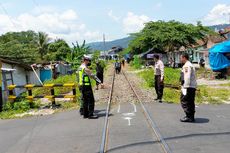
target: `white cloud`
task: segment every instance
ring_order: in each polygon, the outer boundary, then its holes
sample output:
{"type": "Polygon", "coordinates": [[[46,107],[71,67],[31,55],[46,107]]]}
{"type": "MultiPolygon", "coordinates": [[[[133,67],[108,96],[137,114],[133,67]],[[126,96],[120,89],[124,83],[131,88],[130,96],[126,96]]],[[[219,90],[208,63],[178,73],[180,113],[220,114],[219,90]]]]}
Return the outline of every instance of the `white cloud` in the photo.
{"type": "Polygon", "coordinates": [[[85,39],[88,41],[96,41],[100,39],[101,35],[99,31],[92,31],[88,29],[84,23],[81,23],[77,14],[74,10],[70,9],[62,12],[60,12],[54,9],[55,8],[43,7],[44,8],[38,7],[41,9],[37,10],[35,9],[31,12],[19,14],[18,16],[8,16],[4,14],[0,14],[0,34],[3,34],[10,31],[24,31],[28,30],[41,31],[48,33],[51,37],[55,39],[58,38],[62,38],[69,42],[70,43],[77,41],[81,41],[85,39]]]}
{"type": "Polygon", "coordinates": [[[144,23],[148,22],[149,20],[150,22],[150,18],[148,16],[144,15],[136,15],[132,12],[128,12],[126,17],[123,20],[123,28],[125,33],[130,33],[137,32],[143,28],[144,28],[144,23]]]}
{"type": "Polygon", "coordinates": [[[120,20],[120,17],[118,17],[114,15],[112,10],[111,9],[108,13],[108,16],[112,19],[117,22],[120,20]]]}
{"type": "Polygon", "coordinates": [[[62,14],[61,13],[60,19],[65,20],[74,20],[78,19],[78,17],[75,11],[71,10],[67,10],[67,11],[62,14]]]}
{"type": "Polygon", "coordinates": [[[208,25],[212,25],[221,24],[228,23],[228,21],[230,13],[230,5],[223,4],[219,4],[217,5],[209,12],[207,16],[205,16],[203,20],[204,24],[208,25]]]}

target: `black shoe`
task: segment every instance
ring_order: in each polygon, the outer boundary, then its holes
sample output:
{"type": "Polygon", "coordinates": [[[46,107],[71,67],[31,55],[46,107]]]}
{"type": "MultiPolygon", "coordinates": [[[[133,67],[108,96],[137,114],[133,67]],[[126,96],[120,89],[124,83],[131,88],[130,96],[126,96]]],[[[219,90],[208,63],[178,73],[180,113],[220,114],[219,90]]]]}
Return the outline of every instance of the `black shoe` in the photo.
{"type": "Polygon", "coordinates": [[[185,117],[179,120],[182,122],[195,122],[195,119],[193,118],[185,117]]]}
{"type": "Polygon", "coordinates": [[[156,98],[154,100],[156,101],[160,99],[156,98]]]}
{"type": "Polygon", "coordinates": [[[98,116],[96,115],[92,115],[87,118],[89,119],[98,119],[98,116]]]}
{"type": "Polygon", "coordinates": [[[81,109],[79,111],[80,115],[84,115],[83,112],[83,108],[79,108],[81,109]]]}
{"type": "Polygon", "coordinates": [[[90,118],[87,116],[83,116],[84,119],[90,118]]]}
{"type": "Polygon", "coordinates": [[[162,103],[162,100],[159,100],[159,103],[162,103]]]}

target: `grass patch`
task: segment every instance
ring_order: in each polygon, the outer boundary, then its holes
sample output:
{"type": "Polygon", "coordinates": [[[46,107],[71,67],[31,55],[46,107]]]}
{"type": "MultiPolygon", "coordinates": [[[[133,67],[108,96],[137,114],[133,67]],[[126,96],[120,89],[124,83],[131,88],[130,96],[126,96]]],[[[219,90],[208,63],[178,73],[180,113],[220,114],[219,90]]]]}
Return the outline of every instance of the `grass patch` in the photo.
{"type": "Polygon", "coordinates": [[[168,88],[164,88],[164,93],[163,97],[164,101],[168,102],[169,103],[180,103],[180,91],[178,90],[176,90],[168,88]]]}
{"type": "Polygon", "coordinates": [[[8,102],[3,106],[3,110],[4,111],[0,112],[0,118],[3,119],[10,119],[15,118],[16,113],[17,114],[20,114],[32,109],[38,109],[40,107],[40,103],[36,102],[30,102],[25,100],[25,101],[18,102],[12,103],[13,102],[8,102]]]}
{"type": "Polygon", "coordinates": [[[218,88],[218,89],[206,86],[200,86],[198,87],[199,91],[197,91],[196,100],[197,103],[207,103],[207,102],[211,104],[222,104],[224,100],[225,101],[229,101],[230,95],[230,90],[222,89],[218,88]]]}
{"type": "MultiPolygon", "coordinates": [[[[230,90],[217,88],[218,89],[207,86],[199,86],[196,95],[196,103],[200,104],[203,103],[216,104],[220,104],[224,102],[225,101],[229,101],[230,95],[230,90]]],[[[165,84],[170,84],[176,86],[180,86],[179,77],[180,79],[180,69],[166,68],[165,69],[165,84]]],[[[163,98],[166,102],[173,103],[179,103],[180,101],[180,97],[181,91],[179,90],[174,89],[170,88],[164,88],[164,94],[163,98]]],[[[144,87],[153,88],[154,88],[154,74],[153,69],[146,69],[146,70],[139,72],[138,75],[140,77],[145,81],[144,87]]],[[[224,86],[229,86],[230,84],[229,82],[229,84],[225,84],[224,86]]]]}

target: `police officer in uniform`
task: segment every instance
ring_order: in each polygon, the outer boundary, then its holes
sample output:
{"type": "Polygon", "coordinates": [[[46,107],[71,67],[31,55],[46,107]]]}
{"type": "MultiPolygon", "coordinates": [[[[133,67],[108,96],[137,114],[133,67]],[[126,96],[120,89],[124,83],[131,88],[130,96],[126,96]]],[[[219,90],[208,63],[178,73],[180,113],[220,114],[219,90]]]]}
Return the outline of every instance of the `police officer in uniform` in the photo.
{"type": "Polygon", "coordinates": [[[195,68],[189,60],[189,56],[187,53],[183,53],[185,54],[181,55],[181,62],[184,64],[182,68],[181,77],[182,90],[181,95],[181,105],[186,115],[184,118],[180,119],[181,122],[194,122],[195,120],[194,116],[195,114],[195,97],[197,85],[196,79],[195,68]]]}
{"type": "Polygon", "coordinates": [[[157,55],[154,55],[155,67],[154,65],[155,81],[155,89],[157,96],[157,98],[155,100],[159,101],[159,103],[162,103],[163,92],[164,86],[164,66],[163,62],[159,59],[159,55],[155,54],[157,55]]]}
{"type": "Polygon", "coordinates": [[[91,70],[87,67],[91,65],[91,63],[90,58],[84,55],[83,62],[80,67],[78,71],[79,79],[79,87],[82,94],[82,99],[83,103],[80,109],[80,113],[84,116],[82,117],[92,119],[99,118],[95,115],[94,114],[94,110],[95,102],[93,93],[91,85],[90,78],[92,78],[98,82],[98,83],[102,83],[101,82],[96,76],[92,74],[91,70]]]}

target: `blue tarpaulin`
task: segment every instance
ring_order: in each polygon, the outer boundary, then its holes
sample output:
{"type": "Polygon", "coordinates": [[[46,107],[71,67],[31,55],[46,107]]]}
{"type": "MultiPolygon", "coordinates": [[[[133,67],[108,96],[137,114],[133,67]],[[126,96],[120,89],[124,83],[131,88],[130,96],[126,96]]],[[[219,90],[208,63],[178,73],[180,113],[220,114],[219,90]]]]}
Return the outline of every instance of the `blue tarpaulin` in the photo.
{"type": "Polygon", "coordinates": [[[230,66],[230,61],[227,57],[227,54],[230,54],[230,41],[226,41],[226,42],[221,43],[214,46],[209,50],[209,55],[210,65],[212,70],[216,71],[226,68],[230,66]]]}

